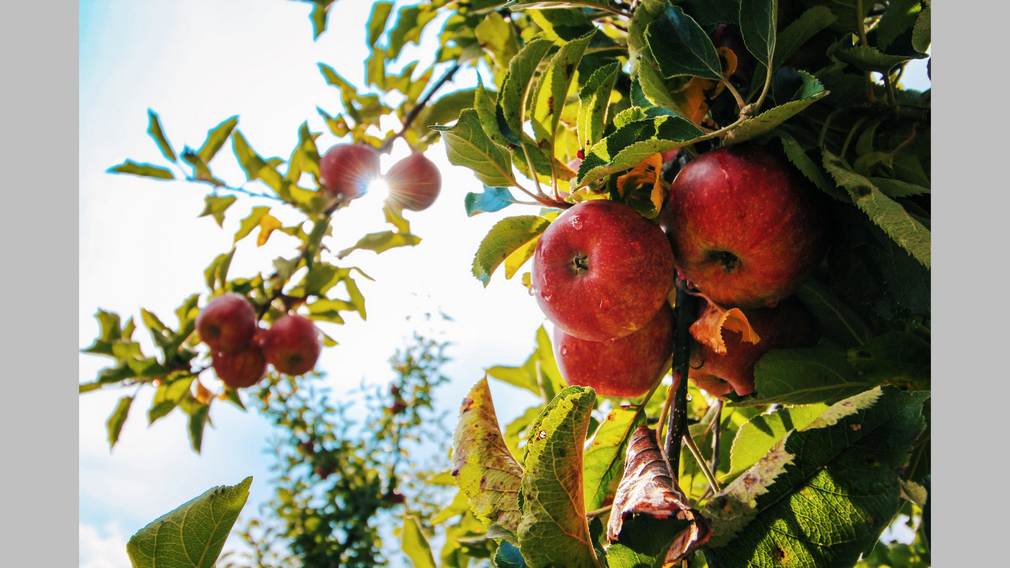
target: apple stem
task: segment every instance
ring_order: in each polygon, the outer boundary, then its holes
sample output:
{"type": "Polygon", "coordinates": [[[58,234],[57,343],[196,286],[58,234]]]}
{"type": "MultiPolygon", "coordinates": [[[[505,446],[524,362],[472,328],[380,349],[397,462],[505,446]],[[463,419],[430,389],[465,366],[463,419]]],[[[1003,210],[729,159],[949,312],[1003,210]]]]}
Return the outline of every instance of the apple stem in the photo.
{"type": "Polygon", "coordinates": [[[712,433],[712,455],[709,467],[712,472],[717,472],[719,461],[721,426],[723,403],[723,399],[719,398],[715,404],[716,410],[712,433]]]}

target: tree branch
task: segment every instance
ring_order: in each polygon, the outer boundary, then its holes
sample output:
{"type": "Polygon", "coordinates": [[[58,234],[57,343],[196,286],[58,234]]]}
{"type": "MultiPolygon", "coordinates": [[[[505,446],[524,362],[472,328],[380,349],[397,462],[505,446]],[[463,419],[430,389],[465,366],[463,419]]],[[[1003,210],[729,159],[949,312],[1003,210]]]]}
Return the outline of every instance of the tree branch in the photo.
{"type": "Polygon", "coordinates": [[[457,62],[442,75],[432,86],[429,90],[408,113],[405,117],[400,130],[391,138],[385,141],[378,150],[383,153],[388,153],[396,139],[401,138],[411,126],[424,108],[435,94],[447,83],[451,80],[461,67],[461,64],[457,62]]]}

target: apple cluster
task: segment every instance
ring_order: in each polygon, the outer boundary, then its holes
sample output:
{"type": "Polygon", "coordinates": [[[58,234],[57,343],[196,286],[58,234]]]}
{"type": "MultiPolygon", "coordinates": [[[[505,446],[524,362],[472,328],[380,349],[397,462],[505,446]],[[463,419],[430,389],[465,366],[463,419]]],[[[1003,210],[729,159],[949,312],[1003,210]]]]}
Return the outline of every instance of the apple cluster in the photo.
{"type": "Polygon", "coordinates": [[[298,315],[286,315],[275,321],[269,329],[259,328],[257,315],[252,305],[240,294],[228,293],[214,299],[202,310],[196,321],[197,331],[202,341],[211,349],[213,366],[219,378],[230,388],[245,388],[255,384],[266,374],[267,362],[279,372],[290,375],[299,375],[309,372],[314,368],[321,350],[318,331],[310,320],[298,315]]]}
{"type": "MultiPolygon", "coordinates": [[[[788,298],[824,255],[824,221],[812,188],[778,157],[758,147],[718,149],[701,155],[681,169],[671,186],[657,226],[625,204],[607,200],[583,201],[566,210],[543,232],[534,254],[532,285],[540,308],[555,327],[554,350],[560,369],[568,384],[590,386],[605,396],[634,397],[647,393],[665,369],[672,352],[673,321],[667,300],[676,278],[684,280],[688,288],[721,309],[740,308],[761,340],[748,344],[738,332],[723,330],[726,348],[723,354],[702,343],[693,353],[690,377],[699,387],[716,396],[752,394],[754,387],[753,367],[759,357],[772,348],[803,345],[816,341],[816,328],[797,300],[788,298]]],[[[676,159],[674,151],[663,159],[676,159]]]]}
{"type": "MultiPolygon", "coordinates": [[[[369,183],[380,176],[380,165],[379,152],[369,145],[344,143],[333,146],[320,159],[320,179],[323,190],[336,200],[345,203],[362,196],[366,193],[369,183]]],[[[426,209],[434,203],[440,192],[441,176],[436,166],[422,154],[416,152],[394,164],[385,175],[389,190],[389,200],[403,209],[418,211],[426,209]]]]}

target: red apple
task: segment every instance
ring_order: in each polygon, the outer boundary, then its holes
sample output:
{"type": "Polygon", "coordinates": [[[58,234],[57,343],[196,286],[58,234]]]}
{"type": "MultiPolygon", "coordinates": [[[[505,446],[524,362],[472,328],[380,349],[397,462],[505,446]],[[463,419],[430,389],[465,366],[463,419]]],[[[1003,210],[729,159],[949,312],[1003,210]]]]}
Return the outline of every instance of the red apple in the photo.
{"type": "Polygon", "coordinates": [[[371,147],[363,144],[337,144],[328,150],[322,157],[320,161],[320,175],[323,188],[331,196],[349,200],[359,197],[367,191],[368,184],[380,175],[380,164],[378,152],[371,147]]]}
{"type": "Polygon", "coordinates": [[[584,340],[602,341],[628,335],[644,327],[663,305],[673,282],[674,258],[661,230],[626,205],[603,200],[581,202],[566,210],[544,231],[535,250],[532,281],[538,303],[545,315],[563,332],[584,340]]]}
{"type": "Polygon", "coordinates": [[[406,209],[414,211],[420,211],[426,209],[434,203],[440,192],[441,180],[440,173],[436,165],[420,153],[415,153],[397,162],[390,168],[385,177],[389,188],[391,199],[406,209]]]}
{"type": "Polygon", "coordinates": [[[682,168],[671,186],[663,220],[681,271],[698,289],[718,304],[753,308],[773,306],[793,291],[823,255],[824,219],[816,202],[816,191],[787,164],[770,153],[756,147],[740,148],[733,147],[705,153],[682,168]]]}
{"type": "Polygon", "coordinates": [[[311,321],[304,317],[297,315],[287,315],[274,322],[263,339],[263,349],[267,360],[277,371],[290,375],[300,375],[310,371],[314,368],[321,350],[321,346],[317,329],[311,321]]]}
{"type": "Polygon", "coordinates": [[[243,349],[234,353],[215,352],[212,357],[213,366],[219,378],[228,386],[234,389],[252,386],[264,376],[266,371],[266,360],[261,349],[252,344],[243,349]]]}
{"type": "Polygon", "coordinates": [[[754,393],[754,366],[761,356],[774,348],[811,346],[818,340],[816,326],[811,317],[797,300],[790,298],[773,308],[744,310],[748,320],[761,339],[757,344],[742,341],[740,333],[733,331],[722,331],[728,352],[719,355],[706,345],[698,344],[692,356],[692,363],[689,377],[698,387],[715,396],[724,396],[732,392],[742,396],[754,393]]]}
{"type": "Polygon", "coordinates": [[[257,328],[257,315],[251,304],[242,295],[229,293],[218,297],[209,302],[199,315],[196,322],[197,331],[201,339],[215,352],[234,353],[246,347],[250,342],[257,328]]]}
{"type": "Polygon", "coordinates": [[[561,372],[568,384],[592,387],[600,395],[621,397],[637,397],[645,394],[651,388],[665,368],[672,351],[673,319],[671,310],[664,306],[643,328],[627,336],[600,342],[582,340],[558,330],[554,334],[554,351],[561,372]]]}

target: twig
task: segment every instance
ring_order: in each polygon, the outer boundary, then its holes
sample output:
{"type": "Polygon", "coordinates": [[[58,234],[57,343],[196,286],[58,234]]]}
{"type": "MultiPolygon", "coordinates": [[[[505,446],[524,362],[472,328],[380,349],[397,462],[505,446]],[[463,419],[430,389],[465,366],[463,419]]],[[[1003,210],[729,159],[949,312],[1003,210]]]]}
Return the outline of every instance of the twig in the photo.
{"type": "Polygon", "coordinates": [[[717,472],[719,463],[720,442],[722,413],[723,405],[723,400],[719,399],[716,403],[716,414],[713,429],[712,452],[712,456],[710,466],[709,466],[712,472],[717,472]]]}
{"type": "Polygon", "coordinates": [[[679,469],[681,442],[688,430],[687,419],[687,383],[690,355],[693,341],[688,330],[696,315],[696,299],[687,293],[683,282],[678,282],[676,290],[676,327],[674,341],[674,354],[673,359],[675,367],[674,373],[676,388],[666,433],[665,450],[671,473],[676,476],[679,469]]]}
{"type": "Polygon", "coordinates": [[[721,487],[716,478],[713,472],[709,469],[707,461],[694,441],[689,432],[685,432],[683,439],[690,452],[694,458],[709,484],[712,491],[719,494],[721,487]]]}
{"type": "Polygon", "coordinates": [[[409,129],[414,121],[430,100],[443,86],[451,80],[461,67],[461,64],[457,62],[442,75],[432,86],[429,90],[408,113],[404,119],[400,130],[391,138],[385,141],[378,150],[383,153],[388,153],[396,139],[401,138],[409,129]]]}

